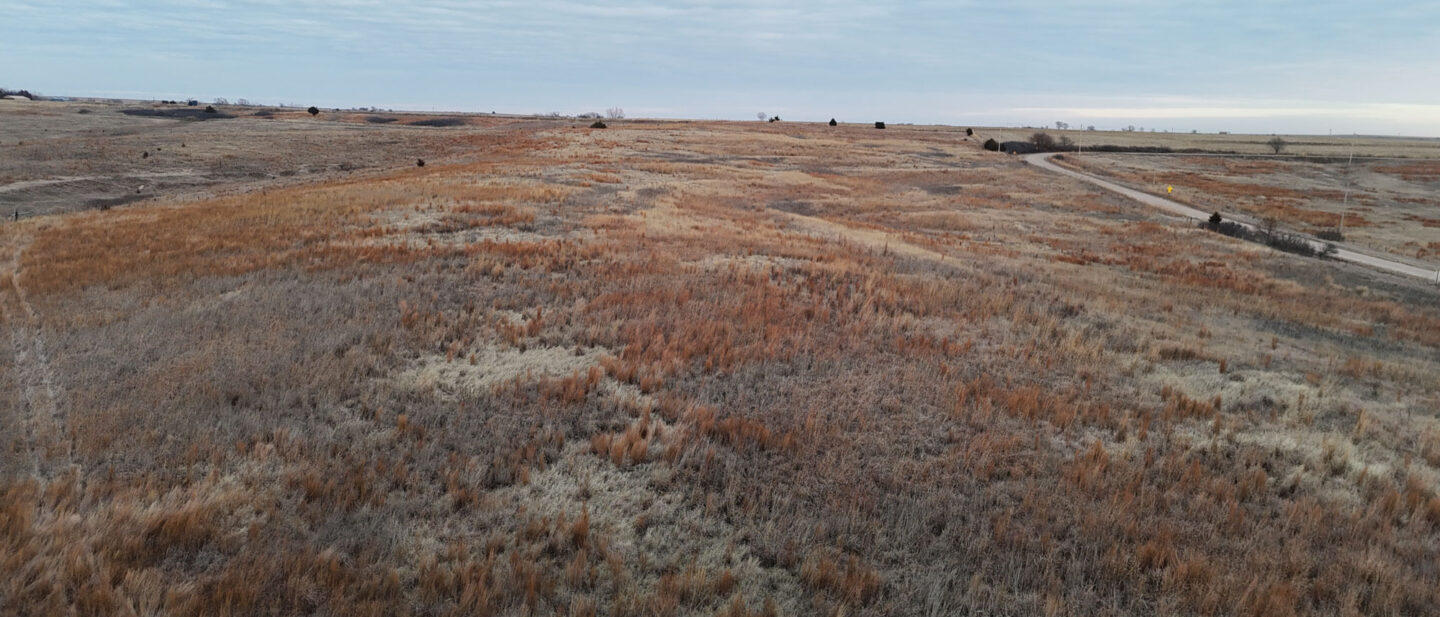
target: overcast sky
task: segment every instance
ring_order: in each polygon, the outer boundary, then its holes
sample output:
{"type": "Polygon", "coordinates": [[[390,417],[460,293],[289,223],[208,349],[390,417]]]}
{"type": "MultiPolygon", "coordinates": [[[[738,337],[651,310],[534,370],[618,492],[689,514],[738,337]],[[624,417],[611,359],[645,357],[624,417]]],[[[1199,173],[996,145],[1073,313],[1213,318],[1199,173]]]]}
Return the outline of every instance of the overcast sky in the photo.
{"type": "Polygon", "coordinates": [[[1173,3],[1149,0],[733,1],[687,0],[672,2],[528,0],[495,2],[360,0],[92,0],[88,1],[0,0],[0,86],[57,94],[166,98],[246,98],[255,102],[481,111],[578,113],[620,106],[631,116],[752,119],[761,111],[790,120],[874,121],[990,125],[1086,125],[1208,131],[1440,135],[1440,1],[1220,0],[1173,3]]]}

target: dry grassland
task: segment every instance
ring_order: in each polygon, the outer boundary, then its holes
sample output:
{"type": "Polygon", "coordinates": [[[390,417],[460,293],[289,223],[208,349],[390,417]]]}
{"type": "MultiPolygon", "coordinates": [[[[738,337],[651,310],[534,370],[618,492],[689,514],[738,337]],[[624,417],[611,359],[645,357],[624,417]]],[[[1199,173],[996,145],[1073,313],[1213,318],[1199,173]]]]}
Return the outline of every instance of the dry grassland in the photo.
{"type": "Polygon", "coordinates": [[[1349,267],[1284,255],[1159,219],[1144,208],[982,150],[955,130],[762,123],[617,123],[605,131],[521,124],[443,129],[467,148],[419,168],[27,220],[0,226],[0,341],[0,613],[28,614],[185,615],[1429,615],[1440,607],[1440,315],[1434,288],[1349,267]]]}
{"type": "Polygon", "coordinates": [[[1356,160],[1353,164],[1272,158],[1258,159],[1171,155],[1086,154],[1065,156],[1065,164],[1153,193],[1164,194],[1166,185],[1175,186],[1175,192],[1166,196],[1200,209],[1241,214],[1257,221],[1275,217],[1282,227],[1311,233],[1338,228],[1343,224],[1346,243],[1402,257],[1433,268],[1440,264],[1440,165],[1440,161],[1356,160]]]}
{"type": "MultiPolygon", "coordinates": [[[[1274,150],[1268,143],[1274,135],[1171,132],[1058,130],[1052,128],[986,128],[984,134],[1006,140],[1027,140],[1036,132],[1045,132],[1056,138],[1063,136],[1086,148],[1109,145],[1131,148],[1164,147],[1176,150],[1195,150],[1246,155],[1274,155],[1274,150]]],[[[1440,138],[1336,135],[1282,135],[1286,145],[1283,152],[1288,155],[1343,158],[1353,154],[1358,157],[1390,157],[1424,159],[1440,159],[1440,138]]]]}

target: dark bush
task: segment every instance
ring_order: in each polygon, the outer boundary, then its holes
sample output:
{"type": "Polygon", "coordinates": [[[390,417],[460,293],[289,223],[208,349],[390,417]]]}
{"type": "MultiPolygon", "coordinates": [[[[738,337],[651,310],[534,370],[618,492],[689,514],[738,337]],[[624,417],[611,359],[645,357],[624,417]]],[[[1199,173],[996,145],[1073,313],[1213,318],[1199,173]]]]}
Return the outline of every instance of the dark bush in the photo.
{"type": "Polygon", "coordinates": [[[885,129],[886,127],[885,122],[876,121],[874,125],[876,129],[885,129]]]}
{"type": "Polygon", "coordinates": [[[321,112],[317,107],[312,106],[307,109],[307,111],[312,117],[317,115],[321,112]]]}
{"type": "Polygon", "coordinates": [[[214,106],[206,106],[205,110],[205,113],[213,114],[218,112],[214,106]]]}
{"type": "Polygon", "coordinates": [[[966,131],[966,135],[969,136],[973,136],[974,134],[973,128],[967,128],[966,131]]]}
{"type": "Polygon", "coordinates": [[[1058,145],[1054,138],[1046,133],[1042,132],[1036,132],[1030,137],[1030,141],[1038,151],[1046,152],[1058,150],[1058,145]]]}
{"type": "Polygon", "coordinates": [[[832,118],[829,122],[829,126],[838,126],[838,121],[837,123],[836,119],[832,118]]]}
{"type": "Polygon", "coordinates": [[[209,110],[182,108],[178,109],[174,108],[169,109],[159,108],[142,108],[138,109],[126,109],[120,110],[123,115],[146,117],[169,118],[191,120],[210,120],[235,118],[235,116],[210,109],[209,110]]]}
{"type": "Polygon", "coordinates": [[[426,162],[422,159],[417,159],[417,167],[424,167],[426,162]]]}
{"type": "Polygon", "coordinates": [[[608,126],[602,121],[597,120],[588,127],[594,129],[604,129],[608,126]]]}
{"type": "MultiPolygon", "coordinates": [[[[1318,256],[1322,254],[1322,250],[1316,248],[1312,242],[1298,234],[1283,232],[1275,232],[1268,235],[1265,243],[1273,248],[1287,252],[1308,256],[1318,256]]],[[[1324,252],[1333,252],[1333,245],[1327,245],[1324,252]]]]}
{"type": "Polygon", "coordinates": [[[1230,221],[1223,221],[1216,212],[1211,216],[1209,220],[1200,223],[1200,227],[1224,235],[1244,240],[1258,240],[1263,238],[1264,234],[1251,231],[1242,224],[1230,221]]]}
{"type": "Polygon", "coordinates": [[[411,126],[438,127],[447,127],[462,126],[466,124],[465,120],[461,118],[437,118],[433,119],[422,120],[410,123],[411,126]]]}
{"type": "Polygon", "coordinates": [[[993,138],[991,138],[986,140],[983,144],[983,149],[990,151],[998,151],[1000,147],[1000,143],[993,138]]]}
{"type": "Polygon", "coordinates": [[[1262,243],[1275,249],[1299,255],[1324,258],[1332,255],[1337,250],[1335,245],[1327,243],[1318,247],[1310,240],[1298,234],[1276,230],[1267,224],[1265,229],[1252,230],[1239,223],[1221,220],[1217,212],[1208,220],[1201,223],[1200,227],[1234,238],[1262,243]]]}
{"type": "Polygon", "coordinates": [[[1331,228],[1323,230],[1316,233],[1316,237],[1322,240],[1337,242],[1343,242],[1345,238],[1340,230],[1331,228]]]}

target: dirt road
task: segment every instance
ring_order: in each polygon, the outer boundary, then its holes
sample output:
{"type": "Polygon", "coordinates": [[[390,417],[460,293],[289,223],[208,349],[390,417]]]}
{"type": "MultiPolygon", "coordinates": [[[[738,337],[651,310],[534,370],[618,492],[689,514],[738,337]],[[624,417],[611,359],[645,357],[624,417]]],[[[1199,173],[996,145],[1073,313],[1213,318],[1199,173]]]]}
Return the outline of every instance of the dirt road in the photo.
{"type": "MultiPolygon", "coordinates": [[[[1026,162],[1037,167],[1079,179],[1133,199],[1147,205],[1177,215],[1197,220],[1207,220],[1211,214],[1174,201],[1128,188],[1092,175],[1060,167],[1049,160],[1055,153],[1038,153],[1025,156],[1026,162]]],[[[1359,252],[1338,242],[1333,258],[1390,272],[1418,278],[1433,282],[1440,281],[1440,272],[1410,265],[1359,252]]],[[[1325,243],[1307,236],[1308,240],[1318,248],[1323,248],[1325,243]]],[[[1221,213],[1228,220],[1237,220],[1230,213],[1221,213]]],[[[1240,223],[1253,230],[1254,226],[1247,223],[1240,223]]]]}

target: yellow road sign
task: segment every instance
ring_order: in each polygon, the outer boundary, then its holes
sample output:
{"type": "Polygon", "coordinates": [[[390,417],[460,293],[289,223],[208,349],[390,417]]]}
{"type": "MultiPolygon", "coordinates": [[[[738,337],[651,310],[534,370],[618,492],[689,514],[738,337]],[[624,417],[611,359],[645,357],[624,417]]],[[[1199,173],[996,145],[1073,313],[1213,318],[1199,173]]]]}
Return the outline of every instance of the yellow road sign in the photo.
{"type": "Polygon", "coordinates": [[[1167,194],[1172,193],[1173,193],[1173,186],[1167,185],[1167,194]]]}

